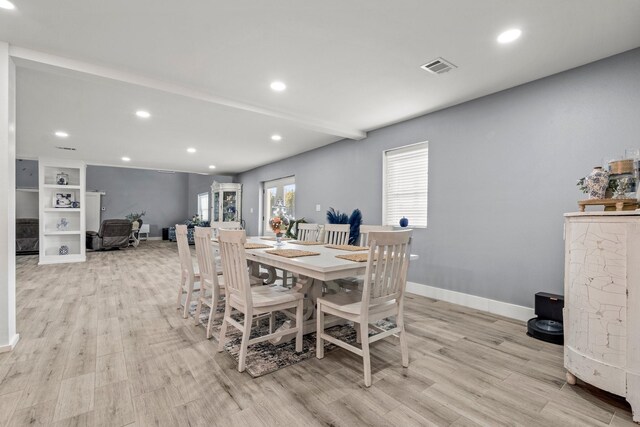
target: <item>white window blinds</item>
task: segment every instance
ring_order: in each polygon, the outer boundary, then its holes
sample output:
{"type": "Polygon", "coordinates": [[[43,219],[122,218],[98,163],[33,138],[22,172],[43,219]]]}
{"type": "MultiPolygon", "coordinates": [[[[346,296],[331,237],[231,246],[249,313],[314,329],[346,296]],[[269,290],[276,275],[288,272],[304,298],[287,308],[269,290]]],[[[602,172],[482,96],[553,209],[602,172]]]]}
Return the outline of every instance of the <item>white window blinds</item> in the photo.
{"type": "Polygon", "coordinates": [[[203,193],[198,194],[198,214],[201,220],[205,221],[209,221],[209,192],[203,193]]]}
{"type": "Polygon", "coordinates": [[[403,216],[409,220],[409,227],[427,227],[428,167],[428,143],[424,142],[392,150],[385,151],[383,158],[383,221],[385,225],[399,225],[399,221],[403,216]]]}

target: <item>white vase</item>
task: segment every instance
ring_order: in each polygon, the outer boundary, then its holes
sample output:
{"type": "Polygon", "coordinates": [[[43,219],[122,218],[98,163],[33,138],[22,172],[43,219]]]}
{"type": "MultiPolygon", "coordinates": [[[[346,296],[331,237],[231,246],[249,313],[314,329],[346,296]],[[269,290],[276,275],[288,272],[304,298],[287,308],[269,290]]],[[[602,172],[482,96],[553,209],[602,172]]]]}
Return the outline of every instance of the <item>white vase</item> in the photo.
{"type": "Polygon", "coordinates": [[[609,180],[609,174],[600,167],[594,167],[593,171],[585,178],[585,186],[587,187],[590,200],[591,199],[604,199],[606,191],[608,186],[609,180]]]}

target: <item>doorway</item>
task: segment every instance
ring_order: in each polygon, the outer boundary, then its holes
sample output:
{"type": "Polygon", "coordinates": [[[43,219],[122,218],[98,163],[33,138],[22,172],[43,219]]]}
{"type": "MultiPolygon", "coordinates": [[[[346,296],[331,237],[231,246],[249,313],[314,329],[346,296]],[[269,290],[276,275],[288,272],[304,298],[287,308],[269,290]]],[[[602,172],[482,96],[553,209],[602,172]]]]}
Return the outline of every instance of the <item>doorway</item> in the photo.
{"type": "Polygon", "coordinates": [[[273,235],[269,223],[274,207],[278,200],[282,200],[287,209],[287,215],[291,218],[295,218],[295,176],[291,176],[274,180],[263,182],[263,189],[262,224],[263,235],[273,235]]]}

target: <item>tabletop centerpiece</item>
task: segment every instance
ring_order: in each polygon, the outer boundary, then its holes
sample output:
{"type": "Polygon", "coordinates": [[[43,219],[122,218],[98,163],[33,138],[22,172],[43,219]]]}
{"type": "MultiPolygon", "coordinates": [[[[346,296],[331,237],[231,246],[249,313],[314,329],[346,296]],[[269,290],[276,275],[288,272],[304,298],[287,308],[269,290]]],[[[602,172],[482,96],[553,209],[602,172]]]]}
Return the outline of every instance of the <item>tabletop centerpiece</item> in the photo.
{"type": "Polygon", "coordinates": [[[276,203],[273,210],[273,214],[269,222],[270,227],[276,236],[276,242],[275,246],[279,247],[283,245],[282,238],[283,234],[287,229],[290,220],[287,214],[287,209],[281,198],[276,203]]]}

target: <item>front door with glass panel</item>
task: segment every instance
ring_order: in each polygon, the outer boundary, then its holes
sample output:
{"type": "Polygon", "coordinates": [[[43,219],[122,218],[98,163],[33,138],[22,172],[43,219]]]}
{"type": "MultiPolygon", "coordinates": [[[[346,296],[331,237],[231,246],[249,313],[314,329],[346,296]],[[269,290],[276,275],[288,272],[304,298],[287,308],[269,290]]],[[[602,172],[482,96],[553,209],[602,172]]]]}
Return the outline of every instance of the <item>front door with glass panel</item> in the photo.
{"type": "Polygon", "coordinates": [[[287,209],[287,214],[291,219],[295,219],[295,177],[293,176],[270,181],[264,182],[263,191],[263,212],[262,225],[263,234],[273,234],[269,225],[269,220],[272,216],[273,210],[278,200],[282,200],[287,209]]]}

